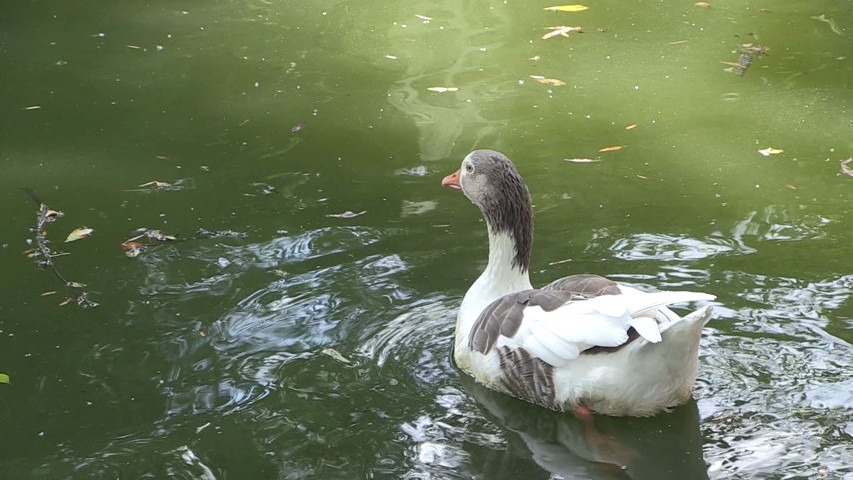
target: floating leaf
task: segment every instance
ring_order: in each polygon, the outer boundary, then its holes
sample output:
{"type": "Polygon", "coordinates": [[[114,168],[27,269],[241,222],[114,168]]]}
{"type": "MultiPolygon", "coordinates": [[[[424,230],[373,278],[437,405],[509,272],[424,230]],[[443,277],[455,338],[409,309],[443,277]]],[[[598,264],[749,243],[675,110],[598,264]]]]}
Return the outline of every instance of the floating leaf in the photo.
{"type": "Polygon", "coordinates": [[[838,26],[834,20],[826,17],[825,14],[822,14],[818,16],[812,16],[811,18],[822,22],[827,24],[835,34],[839,35],[843,35],[843,32],[838,26]]]}
{"type": "Polygon", "coordinates": [[[573,12],[578,12],[586,10],[590,7],[586,7],[588,6],[577,4],[572,4],[568,5],[553,6],[544,8],[544,10],[552,11],[573,12]]]}
{"type": "Polygon", "coordinates": [[[58,292],[56,291],[45,291],[47,292],[43,292],[40,296],[44,297],[56,294],[58,292]]]}
{"type": "Polygon", "coordinates": [[[297,133],[304,129],[304,125],[301,123],[294,125],[291,129],[291,133],[297,133]]]}
{"type": "Polygon", "coordinates": [[[631,130],[637,127],[637,124],[630,124],[625,127],[625,130],[631,130]]]}
{"type": "Polygon", "coordinates": [[[152,187],[160,189],[169,188],[174,186],[167,182],[158,181],[154,180],[149,182],[138,185],[139,188],[143,188],[152,187]]]}
{"type": "Polygon", "coordinates": [[[4,373],[0,373],[0,384],[10,384],[10,377],[8,374],[4,373]]]}
{"type": "Polygon", "coordinates": [[[582,27],[578,26],[574,27],[568,26],[555,26],[553,27],[546,27],[546,29],[551,31],[542,36],[542,40],[546,40],[555,36],[561,36],[568,37],[568,34],[573,32],[578,33],[583,33],[582,27]]]}
{"type": "Polygon", "coordinates": [[[144,246],[142,243],[136,242],[125,242],[121,244],[121,248],[125,251],[125,255],[130,258],[135,258],[141,253],[144,246]]]}
{"type": "Polygon", "coordinates": [[[453,92],[459,91],[457,87],[428,87],[427,90],[438,93],[453,92]]]}
{"type": "Polygon", "coordinates": [[[711,4],[707,2],[701,1],[700,2],[696,2],[694,5],[697,7],[703,8],[707,8],[706,9],[711,7],[711,4]]]}
{"type": "Polygon", "coordinates": [[[760,154],[766,157],[777,154],[782,153],[783,153],[783,149],[778,149],[771,147],[767,147],[767,148],[759,150],[758,151],[760,154]]]}
{"type": "Polygon", "coordinates": [[[649,178],[647,176],[639,175],[641,174],[636,174],[637,178],[644,179],[644,180],[649,178]]]}
{"type": "Polygon", "coordinates": [[[24,107],[24,110],[37,110],[43,108],[39,105],[34,105],[30,106],[24,107]]]}
{"type": "Polygon", "coordinates": [[[280,277],[285,277],[287,274],[287,272],[281,269],[275,269],[271,272],[280,277]]]}
{"type": "Polygon", "coordinates": [[[429,22],[430,21],[434,19],[431,17],[426,16],[418,14],[414,15],[425,22],[429,22]]]}
{"type": "Polygon", "coordinates": [[[353,218],[364,214],[366,211],[357,212],[357,213],[348,210],[339,214],[327,214],[326,217],[335,218],[353,218]]]}
{"type": "Polygon", "coordinates": [[[50,210],[49,209],[44,212],[43,216],[46,222],[53,222],[60,217],[64,215],[64,213],[60,211],[50,210]]]}
{"type": "Polygon", "coordinates": [[[337,351],[332,348],[323,348],[322,353],[331,357],[336,360],[346,364],[350,364],[350,361],[337,351]]]}
{"type": "Polygon", "coordinates": [[[602,153],[621,150],[624,146],[620,146],[616,145],[618,146],[611,146],[602,148],[598,150],[601,154],[602,153]]]}
{"type": "Polygon", "coordinates": [[[177,237],[165,234],[158,230],[143,228],[139,228],[134,231],[133,236],[125,241],[124,244],[129,244],[141,238],[146,237],[150,240],[158,242],[175,241],[177,237]]]}
{"type": "Polygon", "coordinates": [[[87,237],[91,235],[94,231],[93,229],[85,227],[81,227],[72,231],[66,238],[65,243],[76,241],[87,237]]]}
{"type": "Polygon", "coordinates": [[[795,185],[789,184],[784,184],[785,188],[787,188],[791,190],[797,190],[797,187],[795,185]]]}
{"type": "Polygon", "coordinates": [[[536,75],[530,75],[530,78],[534,79],[540,83],[550,85],[557,86],[561,86],[566,85],[566,83],[558,79],[547,78],[542,76],[536,75]]]}
{"type": "Polygon", "coordinates": [[[683,44],[688,42],[688,40],[679,40],[681,41],[677,41],[669,42],[668,45],[676,45],[683,44]]]}
{"type": "Polygon", "coordinates": [[[594,163],[602,161],[600,159],[580,158],[567,158],[563,160],[568,162],[575,163],[594,163]]]}
{"type": "Polygon", "coordinates": [[[392,60],[395,60],[399,57],[392,55],[384,55],[385,58],[392,60]]]}
{"type": "Polygon", "coordinates": [[[852,157],[840,162],[840,164],[841,172],[849,176],[853,177],[853,168],[852,168],[848,166],[852,161],[853,163],[853,157],[852,157]]]}
{"type": "Polygon", "coordinates": [[[67,298],[63,301],[58,304],[60,306],[64,306],[70,303],[73,299],[69,297],[70,298],[67,298]]]}

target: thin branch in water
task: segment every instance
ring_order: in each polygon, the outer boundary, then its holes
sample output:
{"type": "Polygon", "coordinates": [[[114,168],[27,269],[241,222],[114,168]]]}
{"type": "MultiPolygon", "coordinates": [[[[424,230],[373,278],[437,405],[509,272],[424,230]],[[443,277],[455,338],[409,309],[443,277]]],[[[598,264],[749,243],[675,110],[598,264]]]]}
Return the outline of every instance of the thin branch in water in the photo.
{"type": "Polygon", "coordinates": [[[34,230],[36,248],[26,253],[33,258],[38,269],[50,269],[65,286],[69,294],[69,299],[59,305],[67,304],[73,299],[80,307],[89,308],[98,306],[97,302],[90,300],[84,284],[67,280],[54,261],[55,257],[67,254],[62,252],[53,252],[50,247],[50,242],[46,237],[47,224],[52,223],[62,216],[62,212],[50,209],[45,203],[41,202],[30,188],[23,189],[35,202],[39,203],[39,207],[36,224],[34,230]]]}

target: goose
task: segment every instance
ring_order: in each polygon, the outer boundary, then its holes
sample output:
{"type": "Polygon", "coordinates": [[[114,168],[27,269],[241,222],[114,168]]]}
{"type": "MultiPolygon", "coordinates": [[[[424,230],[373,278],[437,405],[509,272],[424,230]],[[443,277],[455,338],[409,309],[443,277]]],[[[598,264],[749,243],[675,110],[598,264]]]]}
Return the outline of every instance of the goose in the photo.
{"type": "Polygon", "coordinates": [[[710,294],[682,291],[647,292],[592,274],[570,275],[535,290],[528,279],[533,229],[530,194],[512,160],[495,150],[475,150],[464,158],[459,169],[443,178],[442,187],[461,192],[480,209],[487,225],[489,246],[488,264],[463,297],[456,320],[453,356],[457,367],[487,387],[552,410],[588,415],[592,412],[613,416],[651,416],[688,402],[692,394],[697,372],[699,342],[702,330],[714,311],[710,303],[681,318],[667,305],[690,302],[708,302],[716,298],[710,294]]]}

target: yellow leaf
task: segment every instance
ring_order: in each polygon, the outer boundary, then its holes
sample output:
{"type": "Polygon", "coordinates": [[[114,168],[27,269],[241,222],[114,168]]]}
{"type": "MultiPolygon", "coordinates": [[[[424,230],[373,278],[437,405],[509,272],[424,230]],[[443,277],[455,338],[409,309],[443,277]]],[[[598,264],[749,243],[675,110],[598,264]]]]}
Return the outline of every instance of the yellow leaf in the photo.
{"type": "Polygon", "coordinates": [[[10,382],[10,378],[8,374],[4,373],[0,373],[0,384],[9,384],[10,382]]]}
{"type": "Polygon", "coordinates": [[[783,149],[778,149],[771,147],[770,147],[763,149],[757,151],[762,155],[766,157],[772,155],[783,153],[783,149]]]}
{"type": "Polygon", "coordinates": [[[85,227],[81,227],[72,231],[68,236],[64,242],[67,243],[79,240],[87,237],[95,231],[93,229],[85,227]]]}
{"type": "Polygon", "coordinates": [[[598,150],[599,152],[603,153],[608,152],[621,150],[624,146],[612,146],[608,147],[605,147],[598,150]]]}
{"type": "Polygon", "coordinates": [[[552,6],[543,9],[546,10],[553,11],[572,12],[577,12],[584,11],[590,8],[584,5],[574,4],[568,5],[552,6]]]}

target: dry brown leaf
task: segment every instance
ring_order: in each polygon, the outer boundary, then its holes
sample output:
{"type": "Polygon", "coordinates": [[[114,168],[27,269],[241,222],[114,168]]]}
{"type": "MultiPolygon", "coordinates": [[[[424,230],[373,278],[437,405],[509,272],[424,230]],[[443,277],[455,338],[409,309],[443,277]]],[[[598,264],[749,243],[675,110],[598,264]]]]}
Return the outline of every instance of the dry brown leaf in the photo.
{"type": "Polygon", "coordinates": [[[616,145],[618,146],[611,146],[602,148],[598,150],[601,153],[616,151],[620,150],[624,147],[622,146],[616,145]]]}

